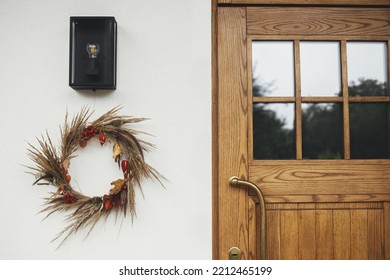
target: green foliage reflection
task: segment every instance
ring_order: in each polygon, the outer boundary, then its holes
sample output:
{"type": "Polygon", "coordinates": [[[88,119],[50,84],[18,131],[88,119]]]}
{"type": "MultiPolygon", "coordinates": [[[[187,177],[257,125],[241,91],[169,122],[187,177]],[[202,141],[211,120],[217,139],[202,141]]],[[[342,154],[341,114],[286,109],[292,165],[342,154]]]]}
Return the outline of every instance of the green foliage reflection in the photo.
{"type": "MultiPolygon", "coordinates": [[[[309,103],[303,104],[302,119],[303,135],[302,139],[303,149],[303,157],[309,159],[339,159],[344,157],[343,146],[343,108],[342,103],[309,103]]],[[[351,158],[358,159],[377,159],[390,158],[389,138],[389,103],[356,103],[350,102],[349,110],[350,116],[350,130],[351,158]]],[[[295,159],[295,128],[287,127],[286,120],[280,117],[281,113],[273,110],[266,104],[253,104],[253,145],[255,159],[295,159]]],[[[387,96],[387,84],[370,79],[360,79],[355,83],[351,83],[349,87],[349,96],[387,96]]],[[[266,86],[259,85],[254,82],[253,92],[254,96],[263,96],[263,93],[269,90],[266,86]]]]}

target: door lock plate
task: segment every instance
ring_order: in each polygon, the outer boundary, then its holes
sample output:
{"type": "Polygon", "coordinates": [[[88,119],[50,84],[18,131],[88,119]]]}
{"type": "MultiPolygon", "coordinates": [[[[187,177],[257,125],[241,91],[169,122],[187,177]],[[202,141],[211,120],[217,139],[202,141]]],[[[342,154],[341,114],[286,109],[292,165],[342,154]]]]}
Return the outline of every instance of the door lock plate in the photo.
{"type": "Polygon", "coordinates": [[[229,260],[240,260],[241,258],[241,250],[237,247],[232,247],[229,251],[229,260]]]}

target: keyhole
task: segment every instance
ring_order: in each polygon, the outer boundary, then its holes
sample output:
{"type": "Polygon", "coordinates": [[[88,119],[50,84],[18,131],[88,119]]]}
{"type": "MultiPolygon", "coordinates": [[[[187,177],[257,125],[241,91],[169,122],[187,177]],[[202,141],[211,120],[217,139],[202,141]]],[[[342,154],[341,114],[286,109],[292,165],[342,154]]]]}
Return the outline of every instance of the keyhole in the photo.
{"type": "Polygon", "coordinates": [[[229,259],[232,260],[240,260],[241,254],[241,253],[240,249],[236,247],[232,247],[229,251],[229,259]]]}

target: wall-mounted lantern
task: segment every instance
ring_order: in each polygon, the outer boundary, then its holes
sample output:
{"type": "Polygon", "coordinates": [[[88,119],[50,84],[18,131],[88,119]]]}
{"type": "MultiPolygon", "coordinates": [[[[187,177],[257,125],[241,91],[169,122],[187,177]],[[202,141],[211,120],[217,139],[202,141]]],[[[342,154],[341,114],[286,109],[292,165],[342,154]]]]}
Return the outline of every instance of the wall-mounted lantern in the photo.
{"type": "Polygon", "coordinates": [[[117,24],[114,17],[70,17],[70,54],[69,77],[69,85],[74,89],[116,89],[116,72],[117,28],[117,24]]]}

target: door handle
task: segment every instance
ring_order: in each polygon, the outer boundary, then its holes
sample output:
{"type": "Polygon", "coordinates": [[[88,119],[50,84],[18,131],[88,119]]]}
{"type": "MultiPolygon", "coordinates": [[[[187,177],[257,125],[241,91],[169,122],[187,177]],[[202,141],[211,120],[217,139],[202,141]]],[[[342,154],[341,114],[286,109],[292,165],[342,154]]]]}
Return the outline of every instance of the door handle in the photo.
{"type": "Polygon", "coordinates": [[[260,259],[266,260],[266,213],[264,196],[260,188],[255,184],[249,181],[239,179],[238,177],[234,176],[230,178],[229,183],[232,187],[246,187],[255,191],[259,199],[260,209],[261,213],[260,214],[260,235],[261,233],[260,240],[260,259]]]}

